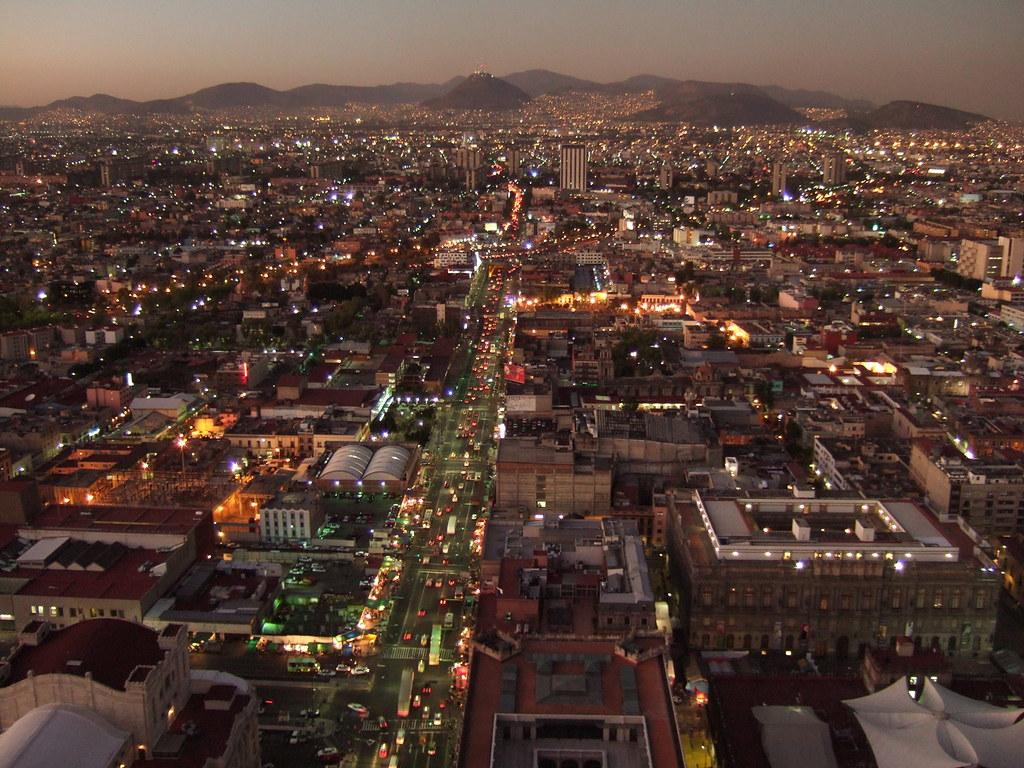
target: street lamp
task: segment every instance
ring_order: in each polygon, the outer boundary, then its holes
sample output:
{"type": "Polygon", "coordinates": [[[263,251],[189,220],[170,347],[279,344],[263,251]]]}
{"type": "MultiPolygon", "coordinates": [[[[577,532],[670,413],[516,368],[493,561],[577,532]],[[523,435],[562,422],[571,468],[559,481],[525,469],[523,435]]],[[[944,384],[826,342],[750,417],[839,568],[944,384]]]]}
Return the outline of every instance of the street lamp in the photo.
{"type": "Polygon", "coordinates": [[[174,444],[180,449],[181,461],[181,469],[182,477],[184,480],[185,472],[185,468],[184,451],[187,445],[187,440],[184,435],[179,435],[174,444]]]}

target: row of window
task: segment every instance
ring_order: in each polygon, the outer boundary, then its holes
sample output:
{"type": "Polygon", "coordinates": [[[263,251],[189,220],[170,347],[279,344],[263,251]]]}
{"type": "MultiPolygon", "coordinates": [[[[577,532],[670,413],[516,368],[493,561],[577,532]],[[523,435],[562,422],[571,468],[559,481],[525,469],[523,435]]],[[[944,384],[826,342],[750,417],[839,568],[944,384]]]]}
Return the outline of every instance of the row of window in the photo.
{"type": "MultiPolygon", "coordinates": [[[[70,618],[101,618],[106,617],[125,618],[125,611],[119,609],[83,608],[69,607],[66,614],[70,618]]],[[[31,605],[30,610],[31,615],[40,618],[61,618],[65,616],[65,608],[60,606],[31,605]]]]}
{"type": "MultiPolygon", "coordinates": [[[[888,591],[888,605],[893,611],[904,608],[905,597],[907,604],[919,609],[926,608],[960,610],[964,605],[964,591],[959,588],[932,590],[930,594],[926,588],[909,588],[891,587],[888,591]]],[[[823,611],[837,609],[842,611],[875,609],[879,606],[878,598],[873,590],[866,590],[860,594],[859,604],[855,593],[840,593],[835,601],[831,592],[817,594],[813,599],[817,609],[823,611]]],[[[753,609],[757,607],[757,593],[754,587],[746,587],[742,594],[734,588],[726,592],[725,603],[727,607],[753,609]]],[[[780,600],[779,607],[784,603],[786,608],[795,609],[801,604],[798,590],[788,590],[780,600]]],[[[760,595],[760,608],[772,610],[776,607],[774,589],[764,589],[760,595]]],[[[703,608],[715,607],[715,596],[713,588],[707,586],[700,589],[700,601],[703,608]]],[[[973,606],[977,610],[984,610],[988,603],[987,590],[979,589],[974,592],[973,606]]]]}

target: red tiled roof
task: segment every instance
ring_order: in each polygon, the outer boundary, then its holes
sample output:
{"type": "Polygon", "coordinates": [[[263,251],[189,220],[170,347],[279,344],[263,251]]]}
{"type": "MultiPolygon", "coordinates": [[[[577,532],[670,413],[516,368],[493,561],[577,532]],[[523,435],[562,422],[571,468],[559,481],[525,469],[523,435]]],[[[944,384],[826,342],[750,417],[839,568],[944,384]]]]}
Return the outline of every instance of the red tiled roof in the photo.
{"type": "Polygon", "coordinates": [[[41,529],[52,528],[65,528],[71,530],[85,530],[120,531],[137,533],[186,534],[198,525],[210,512],[205,510],[175,508],[123,506],[60,504],[50,504],[34,519],[32,527],[41,529]]]}
{"type": "MultiPolygon", "coordinates": [[[[477,768],[489,765],[493,725],[500,701],[495,692],[501,690],[502,670],[507,664],[517,667],[516,714],[561,715],[570,714],[616,716],[625,714],[619,668],[632,665],[636,675],[639,709],[646,721],[654,768],[674,768],[682,763],[662,657],[657,655],[638,664],[615,653],[615,641],[573,641],[525,639],[520,652],[503,662],[482,653],[474,654],[471,670],[470,697],[467,704],[460,759],[461,768],[477,768]],[[565,653],[605,656],[606,660],[601,673],[601,701],[593,703],[575,702],[570,708],[563,704],[537,701],[537,673],[532,654],[550,654],[565,653]]],[[[645,646],[657,645],[660,641],[638,641],[645,646]]]]}
{"type": "Polygon", "coordinates": [[[158,647],[158,633],[140,624],[120,619],[94,619],[77,623],[53,632],[38,646],[20,646],[11,659],[11,674],[5,685],[12,685],[24,679],[30,670],[36,675],[55,674],[70,674],[83,675],[90,671],[94,680],[112,689],[123,690],[137,666],[156,666],[164,659],[164,651],[158,647]],[[76,672],[70,672],[67,665],[69,661],[81,661],[76,672]]]}
{"type": "Polygon", "coordinates": [[[18,595],[37,596],[41,598],[70,597],[115,600],[142,600],[160,581],[149,569],[139,571],[145,563],[155,567],[167,559],[167,553],[149,549],[127,549],[118,560],[105,570],[66,570],[59,568],[18,568],[5,574],[7,578],[29,579],[28,583],[16,591],[18,595]]]}

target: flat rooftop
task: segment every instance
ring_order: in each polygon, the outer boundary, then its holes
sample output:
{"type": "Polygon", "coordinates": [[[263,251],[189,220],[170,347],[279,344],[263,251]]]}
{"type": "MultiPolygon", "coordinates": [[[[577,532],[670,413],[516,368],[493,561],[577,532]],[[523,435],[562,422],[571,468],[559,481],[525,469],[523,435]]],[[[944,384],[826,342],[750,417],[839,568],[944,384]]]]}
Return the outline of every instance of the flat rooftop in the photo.
{"type": "Polygon", "coordinates": [[[820,553],[845,557],[864,556],[878,558],[888,554],[926,561],[958,561],[961,556],[961,543],[920,504],[909,500],[877,500],[858,498],[834,499],[800,499],[789,496],[772,498],[715,498],[696,492],[694,499],[718,559],[798,559],[820,553]]]}

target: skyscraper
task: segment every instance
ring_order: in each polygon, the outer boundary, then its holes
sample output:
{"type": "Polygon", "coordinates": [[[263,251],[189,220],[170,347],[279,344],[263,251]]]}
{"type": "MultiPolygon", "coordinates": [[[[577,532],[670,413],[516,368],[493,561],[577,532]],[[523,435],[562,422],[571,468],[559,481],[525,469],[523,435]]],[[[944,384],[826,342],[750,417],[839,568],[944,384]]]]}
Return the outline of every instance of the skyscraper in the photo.
{"type": "Polygon", "coordinates": [[[587,187],[587,149],[585,144],[579,143],[561,145],[560,162],[560,179],[559,188],[563,190],[580,191],[585,191],[587,187]]]}
{"type": "Polygon", "coordinates": [[[507,169],[509,178],[514,178],[519,176],[521,169],[522,152],[519,148],[512,146],[506,151],[507,169]]]}
{"type": "Polygon", "coordinates": [[[827,153],[822,157],[823,181],[824,186],[836,186],[845,184],[846,180],[846,173],[845,156],[841,153],[827,153]]]}
{"type": "Polygon", "coordinates": [[[672,164],[667,160],[662,163],[659,175],[659,188],[664,189],[671,189],[674,182],[674,174],[672,164]]]}
{"type": "Polygon", "coordinates": [[[781,161],[774,161],[771,166],[771,195],[775,198],[783,198],[786,196],[787,174],[787,168],[785,163],[781,161]]]}

